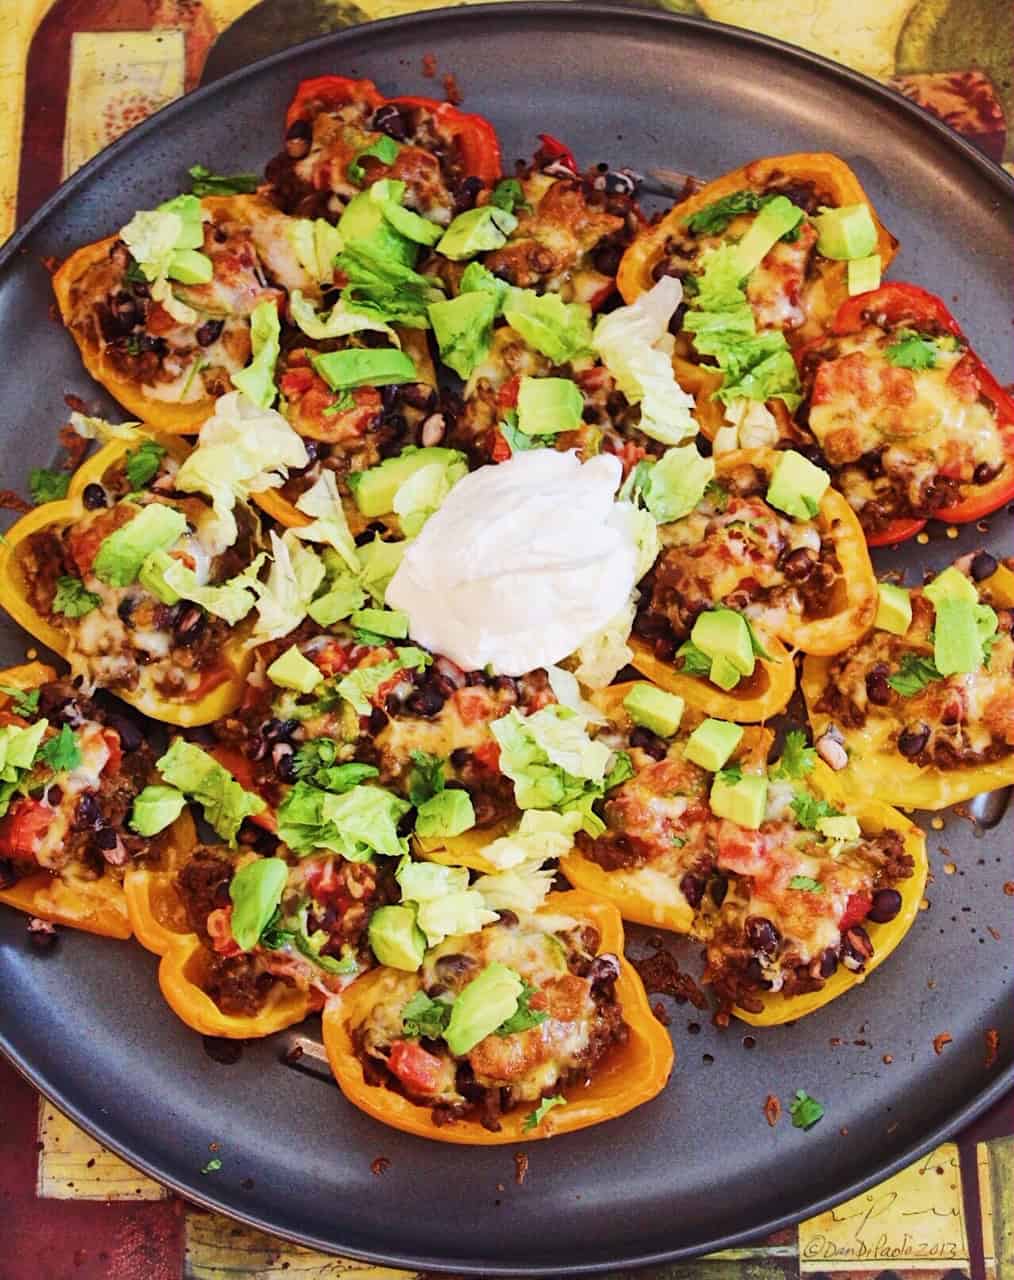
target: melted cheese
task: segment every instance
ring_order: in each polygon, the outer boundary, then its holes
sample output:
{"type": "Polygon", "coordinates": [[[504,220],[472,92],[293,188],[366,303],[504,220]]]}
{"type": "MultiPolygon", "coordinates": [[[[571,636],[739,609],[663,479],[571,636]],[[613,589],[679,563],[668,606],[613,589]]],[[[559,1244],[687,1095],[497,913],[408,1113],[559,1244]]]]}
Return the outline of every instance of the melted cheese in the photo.
{"type": "Polygon", "coordinates": [[[47,788],[44,798],[49,802],[54,784],[59,787],[63,795],[33,855],[39,866],[51,871],[60,871],[68,862],[66,839],[75,816],[78,800],[83,793],[98,789],[102,772],[109,760],[109,750],[101,725],[90,721],[78,727],[75,734],[81,757],[80,763],[71,771],[57,774],[47,788]]]}

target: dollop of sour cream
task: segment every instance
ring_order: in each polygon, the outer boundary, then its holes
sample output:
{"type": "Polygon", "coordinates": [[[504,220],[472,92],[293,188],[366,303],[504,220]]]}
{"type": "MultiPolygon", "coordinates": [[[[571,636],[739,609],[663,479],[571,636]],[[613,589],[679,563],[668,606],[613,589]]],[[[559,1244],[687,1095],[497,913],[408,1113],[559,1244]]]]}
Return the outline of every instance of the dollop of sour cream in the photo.
{"type": "Polygon", "coordinates": [[[582,464],[575,453],[541,449],[519,454],[503,464],[484,466],[461,479],[410,545],[386,592],[387,605],[408,613],[411,638],[471,671],[490,665],[498,674],[517,675],[559,662],[607,624],[626,605],[636,580],[637,546],[627,512],[614,500],[622,472],[618,459],[602,454],[582,464]]]}

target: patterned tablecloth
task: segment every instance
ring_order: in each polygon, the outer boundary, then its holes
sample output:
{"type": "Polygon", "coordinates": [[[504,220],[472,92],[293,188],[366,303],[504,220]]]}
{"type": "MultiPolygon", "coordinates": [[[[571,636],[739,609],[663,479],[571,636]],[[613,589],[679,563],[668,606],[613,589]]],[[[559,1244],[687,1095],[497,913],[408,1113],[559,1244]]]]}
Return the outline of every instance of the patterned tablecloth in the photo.
{"type": "MultiPolygon", "coordinates": [[[[241,65],[278,48],[347,25],[435,6],[430,0],[128,0],[0,0],[0,67],[7,109],[0,117],[0,240],[31,214],[64,177],[131,126],[198,84],[213,47],[216,71],[241,65]]],[[[186,1205],[97,1146],[0,1061],[0,1280],[345,1280],[392,1280],[410,1273],[323,1257],[186,1205]]],[[[892,1180],[825,1215],[755,1245],[654,1272],[658,1280],[775,1280],[798,1276],[900,1280],[1014,1280],[1014,1098],[1008,1098],[955,1144],[946,1144],[892,1180]]],[[[661,0],[662,6],[752,28],[797,43],[888,82],[948,122],[1009,168],[1014,155],[1011,18],[1009,0],[661,0]]]]}

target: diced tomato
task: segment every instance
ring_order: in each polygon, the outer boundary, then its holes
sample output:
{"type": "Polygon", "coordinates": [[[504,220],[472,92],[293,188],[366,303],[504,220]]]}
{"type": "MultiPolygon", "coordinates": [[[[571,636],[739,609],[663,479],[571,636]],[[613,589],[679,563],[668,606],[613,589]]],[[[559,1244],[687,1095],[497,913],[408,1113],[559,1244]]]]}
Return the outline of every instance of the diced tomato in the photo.
{"type": "Polygon", "coordinates": [[[308,655],[326,678],[348,671],[352,665],[351,648],[347,645],[342,645],[337,640],[328,642],[326,646],[308,655]]]}
{"type": "Polygon", "coordinates": [[[974,356],[969,353],[965,353],[951,371],[947,380],[948,385],[963,402],[971,404],[975,403],[980,394],[979,363],[974,356]]]}
{"type": "Polygon", "coordinates": [[[239,955],[242,950],[232,934],[231,925],[232,906],[212,910],[207,918],[206,927],[214,949],[217,953],[227,956],[239,955]]]}
{"type": "Polygon", "coordinates": [[[759,875],[769,867],[765,855],[765,837],[758,831],[749,830],[727,820],[723,819],[717,833],[718,864],[723,869],[729,870],[741,875],[759,875]]]}
{"type": "Polygon", "coordinates": [[[866,918],[872,906],[872,896],[866,892],[857,892],[851,894],[848,898],[844,912],[839,923],[839,928],[843,931],[860,922],[866,918]]]}
{"type": "Polygon", "coordinates": [[[388,1062],[389,1069],[411,1093],[419,1095],[433,1094],[439,1085],[442,1064],[439,1058],[423,1049],[419,1044],[411,1041],[398,1040],[392,1044],[388,1062]]]}
{"type": "Polygon", "coordinates": [[[506,409],[516,408],[520,383],[520,375],[513,375],[498,389],[496,400],[498,407],[506,409]]]}
{"type": "Polygon", "coordinates": [[[646,455],[647,451],[644,447],[631,441],[625,441],[619,448],[614,440],[607,436],[603,443],[603,451],[611,453],[620,459],[624,478],[628,475],[646,455]]]}
{"type": "Polygon", "coordinates": [[[119,771],[122,759],[122,751],[119,733],[114,729],[107,728],[103,729],[103,737],[108,753],[107,761],[103,768],[103,772],[114,776],[119,771]]]}
{"type": "Polygon", "coordinates": [[[545,133],[541,133],[537,135],[542,145],[536,153],[535,162],[542,165],[554,162],[561,162],[576,175],[578,171],[576,160],[571,150],[563,143],[552,135],[545,133]]]}
{"type": "Polygon", "coordinates": [[[32,859],[54,816],[54,810],[43,802],[27,797],[22,797],[14,801],[8,812],[0,822],[0,850],[5,856],[20,860],[32,859]]]}
{"type": "Polygon", "coordinates": [[[160,303],[155,303],[148,312],[145,322],[145,328],[150,335],[160,335],[168,333],[177,327],[178,323],[160,303]]]}
{"type": "Polygon", "coordinates": [[[316,376],[311,368],[307,366],[291,367],[282,375],[279,381],[279,387],[283,395],[287,397],[295,397],[303,394],[313,385],[316,376]]]}
{"type": "Polygon", "coordinates": [[[493,463],[501,463],[510,460],[512,453],[510,446],[500,431],[494,428],[491,433],[490,455],[493,463]]]}
{"type": "Polygon", "coordinates": [[[500,772],[500,746],[494,739],[481,744],[472,750],[473,757],[492,772],[500,772]]]}
{"type": "Polygon", "coordinates": [[[466,725],[493,718],[495,701],[490,691],[482,685],[465,686],[454,693],[453,700],[459,716],[466,725]]]}

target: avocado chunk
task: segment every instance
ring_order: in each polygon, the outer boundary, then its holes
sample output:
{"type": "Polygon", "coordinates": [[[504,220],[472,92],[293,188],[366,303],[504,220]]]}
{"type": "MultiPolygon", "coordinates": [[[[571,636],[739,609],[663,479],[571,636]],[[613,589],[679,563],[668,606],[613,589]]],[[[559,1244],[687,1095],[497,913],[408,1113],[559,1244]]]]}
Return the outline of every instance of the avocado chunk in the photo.
{"type": "Polygon", "coordinates": [[[813,219],[818,232],[817,251],[824,257],[835,260],[848,260],[863,259],[872,255],[877,243],[877,231],[868,206],[862,202],[837,208],[825,208],[813,219]]]}
{"type": "Polygon", "coordinates": [[[338,222],[338,232],[345,247],[353,244],[369,247],[380,258],[393,260],[407,267],[414,267],[418,253],[417,245],[394,228],[385,216],[384,206],[371,198],[371,191],[364,191],[352,198],[338,222]]]}
{"type": "Polygon", "coordinates": [[[857,819],[851,815],[836,815],[819,818],[817,822],[817,829],[820,834],[831,840],[840,840],[844,841],[858,839],[862,833],[857,819]]]}
{"type": "Polygon", "coordinates": [[[866,257],[850,260],[847,265],[847,283],[849,296],[854,296],[877,289],[881,283],[882,261],[880,254],[875,253],[866,257]]]}
{"type": "Polygon", "coordinates": [[[396,231],[411,241],[426,246],[433,246],[442,236],[444,228],[403,207],[402,203],[406,186],[403,181],[384,179],[373,184],[369,189],[370,199],[380,206],[385,218],[396,231]]]}
{"type": "Polygon", "coordinates": [[[440,447],[428,447],[418,449],[408,448],[396,457],[386,459],[376,466],[364,471],[349,473],[348,480],[356,504],[360,512],[369,519],[391,513],[396,492],[409,478],[424,467],[437,463],[446,466],[458,456],[456,450],[440,447]]]}
{"type": "Polygon", "coordinates": [[[492,327],[496,309],[496,298],[489,292],[464,292],[454,298],[429,304],[427,310],[442,360],[462,378],[467,379],[475,368],[488,354],[492,336],[492,327]]]}
{"type": "Polygon", "coordinates": [[[93,571],[100,581],[116,587],[128,586],[136,579],[146,558],[156,551],[167,551],[185,532],[187,525],[186,517],[177,509],[161,503],[153,503],[140,509],[138,514],[103,540],[94,561],[93,571]]]}
{"type": "Polygon", "coordinates": [[[905,588],[889,583],[878,583],[878,606],[875,621],[875,627],[896,635],[906,635],[912,620],[912,609],[909,591],[905,588]]]}
{"type": "Polygon", "coordinates": [[[324,678],[322,671],[301,653],[297,646],[292,645],[267,667],[266,675],[276,686],[307,694],[311,693],[324,678]]]}
{"type": "Polygon", "coordinates": [[[687,741],[684,754],[687,759],[703,768],[717,773],[725,764],[743,737],[743,729],[738,725],[724,721],[710,718],[701,723],[692,733],[687,741]]]}
{"type": "Polygon", "coordinates": [[[729,609],[720,608],[699,614],[691,633],[691,642],[712,660],[710,678],[717,686],[726,690],[735,687],[741,677],[753,675],[756,661],[749,626],[741,614],[729,609]]]}
{"type": "Polygon", "coordinates": [[[411,357],[396,348],[362,348],[329,352],[312,357],[312,362],[316,371],[333,390],[340,391],[366,386],[398,385],[417,380],[417,372],[411,357]]]}
{"type": "Polygon", "coordinates": [[[473,828],[476,823],[474,808],[468,792],[455,787],[441,792],[422,803],[418,809],[414,833],[421,837],[454,837],[473,828]]]}
{"type": "Polygon", "coordinates": [[[178,249],[173,253],[167,273],[170,278],[187,285],[199,285],[209,283],[213,277],[213,262],[205,253],[192,249],[178,249]]]}
{"type": "Polygon", "coordinates": [[[509,212],[492,205],[483,205],[459,214],[451,223],[435,247],[437,252],[454,261],[461,261],[475,256],[480,253],[498,249],[506,243],[508,235],[517,227],[517,218],[509,212]]]}
{"type": "Polygon", "coordinates": [[[924,587],[923,594],[937,607],[945,599],[963,600],[973,605],[978,602],[978,593],[972,581],[952,565],[945,570],[924,587]]]}
{"type": "Polygon", "coordinates": [[[757,830],[761,825],[766,811],[768,782],[765,776],[751,774],[745,775],[735,781],[728,780],[723,774],[715,776],[710,795],[710,806],[715,815],[729,820],[745,828],[757,830]]]}
{"type": "Polygon", "coordinates": [[[679,727],[684,711],[684,700],[677,695],[666,692],[647,682],[637,682],[623,700],[623,706],[635,724],[640,725],[663,737],[672,737],[679,727]]]}
{"type": "Polygon", "coordinates": [[[819,512],[820,503],[830,483],[829,475],[795,450],[788,450],[779,453],[771,476],[765,500],[772,506],[799,520],[815,519],[819,512]]]}
{"type": "Polygon", "coordinates": [[[741,274],[745,276],[755,269],[773,247],[786,233],[793,230],[805,216],[804,211],[794,204],[786,196],[777,196],[763,206],[736,247],[736,255],[741,274]]]}
{"type": "Polygon", "coordinates": [[[934,631],[934,663],[942,676],[973,672],[983,663],[983,648],[976,611],[977,606],[964,599],[945,597],[936,604],[936,621],[934,631]]]}
{"type": "Polygon", "coordinates": [[[501,963],[495,962],[486,967],[481,974],[465,986],[453,1004],[450,1020],[444,1038],[454,1056],[466,1055],[477,1043],[492,1033],[516,1012],[519,998],[524,985],[516,972],[501,963]]]}
{"type": "Polygon", "coordinates": [[[133,831],[144,837],[151,837],[162,831],[179,817],[186,803],[183,793],[174,787],[160,784],[153,784],[145,787],[134,799],[129,825],[133,831]]]}
{"type": "Polygon", "coordinates": [[[352,625],[377,635],[398,639],[405,639],[408,635],[409,618],[405,612],[385,609],[363,608],[352,612],[350,619],[352,625]]]}
{"type": "Polygon", "coordinates": [[[426,947],[425,937],[416,924],[416,914],[413,908],[401,905],[381,907],[374,912],[370,920],[368,931],[369,944],[379,962],[384,965],[408,972],[416,972],[422,964],[426,947]]]}
{"type": "Polygon", "coordinates": [[[549,377],[539,378],[525,376],[520,379],[517,401],[518,429],[530,436],[553,435],[578,429],[582,421],[584,400],[576,384],[568,378],[549,377]]]}

